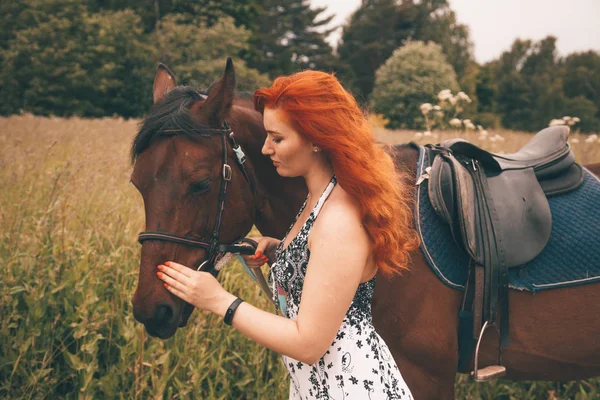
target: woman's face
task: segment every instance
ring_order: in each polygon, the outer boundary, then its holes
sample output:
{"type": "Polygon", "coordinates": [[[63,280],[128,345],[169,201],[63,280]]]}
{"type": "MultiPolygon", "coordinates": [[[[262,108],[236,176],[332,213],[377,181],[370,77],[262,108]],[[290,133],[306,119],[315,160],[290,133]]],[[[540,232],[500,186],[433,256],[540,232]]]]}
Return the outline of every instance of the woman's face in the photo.
{"type": "Polygon", "coordinates": [[[279,175],[286,177],[291,177],[304,176],[309,167],[314,159],[312,143],[294,129],[283,110],[277,109],[265,108],[263,114],[264,127],[267,132],[267,137],[262,148],[262,153],[270,158],[274,164],[279,175]]]}

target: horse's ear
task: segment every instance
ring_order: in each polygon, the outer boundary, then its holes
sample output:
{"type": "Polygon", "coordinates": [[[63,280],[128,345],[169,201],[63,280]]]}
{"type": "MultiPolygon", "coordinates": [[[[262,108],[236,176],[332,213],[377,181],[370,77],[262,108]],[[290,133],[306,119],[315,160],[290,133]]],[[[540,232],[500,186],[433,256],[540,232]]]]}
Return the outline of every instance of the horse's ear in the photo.
{"type": "Polygon", "coordinates": [[[155,104],[163,99],[167,93],[171,90],[176,86],[176,82],[175,77],[168,67],[161,63],[159,63],[153,86],[153,100],[155,104]]]}
{"type": "Polygon", "coordinates": [[[236,83],[235,72],[232,60],[228,56],[224,74],[218,82],[214,86],[208,95],[203,107],[209,118],[211,124],[220,125],[229,113],[231,109],[233,102],[236,83]]]}

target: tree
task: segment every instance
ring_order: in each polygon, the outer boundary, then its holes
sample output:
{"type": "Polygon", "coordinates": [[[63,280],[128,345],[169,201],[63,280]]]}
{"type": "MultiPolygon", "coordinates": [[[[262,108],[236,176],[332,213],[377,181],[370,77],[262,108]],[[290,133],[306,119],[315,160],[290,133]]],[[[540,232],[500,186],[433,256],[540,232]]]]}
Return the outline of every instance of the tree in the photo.
{"type": "Polygon", "coordinates": [[[333,15],[325,17],[321,15],[327,9],[323,7],[312,9],[308,0],[266,0],[261,2],[262,9],[257,20],[255,29],[250,39],[250,48],[245,52],[244,56],[250,67],[274,77],[306,69],[330,70],[334,62],[332,47],[324,40],[332,30],[321,29],[331,21],[333,15]]]}
{"type": "Polygon", "coordinates": [[[437,0],[427,0],[420,3],[420,10],[417,27],[415,34],[414,39],[425,41],[432,41],[441,45],[442,50],[448,61],[453,67],[457,75],[461,88],[468,93],[474,93],[475,89],[474,82],[469,82],[470,74],[470,68],[474,64],[473,47],[468,26],[458,23],[455,12],[451,9],[449,4],[445,1],[437,0]]]}
{"type": "Polygon", "coordinates": [[[150,0],[89,0],[85,2],[92,13],[104,11],[120,11],[128,9],[132,10],[141,18],[145,33],[153,32],[157,24],[164,16],[177,15],[188,23],[201,24],[210,27],[217,23],[222,17],[230,17],[234,19],[236,27],[243,26],[249,29],[254,29],[256,20],[260,12],[260,5],[254,0],[222,0],[218,1],[210,0],[150,0]]]}
{"type": "Polygon", "coordinates": [[[416,16],[416,8],[400,8],[395,0],[368,0],[363,2],[360,8],[351,15],[349,22],[343,29],[342,37],[337,49],[342,65],[342,76],[344,83],[364,99],[371,93],[375,79],[375,74],[377,70],[392,54],[394,50],[400,46],[413,34],[416,16]]]}
{"type": "MultiPolygon", "coordinates": [[[[182,82],[207,86],[220,75],[227,56],[247,49],[250,32],[242,27],[236,27],[232,18],[226,18],[210,27],[205,24],[195,25],[182,23],[183,15],[166,16],[158,31],[149,35],[144,33],[140,17],[131,10],[90,13],[82,3],[74,0],[26,0],[17,19],[21,21],[36,21],[15,31],[5,49],[0,47],[0,59],[4,61],[0,74],[0,114],[12,114],[22,110],[44,115],[52,114],[63,116],[78,115],[91,117],[117,114],[127,117],[137,117],[145,114],[152,101],[151,96],[152,78],[158,61],[163,61],[170,64],[180,75],[182,82]]],[[[236,65],[240,88],[248,90],[267,83],[269,78],[247,67],[243,61],[238,59],[236,65]]]]}
{"type": "MultiPolygon", "coordinates": [[[[193,85],[207,88],[211,82],[221,74],[227,58],[248,49],[248,43],[251,33],[243,27],[236,27],[231,17],[224,17],[210,27],[203,23],[199,25],[186,24],[183,18],[178,15],[171,15],[162,19],[159,28],[153,34],[154,41],[157,45],[161,61],[170,66],[175,70],[180,81],[193,85]]],[[[269,80],[267,76],[247,67],[244,61],[233,56],[235,62],[237,87],[241,91],[255,90],[259,87],[268,84],[269,80]]]]}
{"type": "Polygon", "coordinates": [[[600,97],[600,54],[592,51],[581,53],[575,53],[568,56],[564,61],[564,68],[563,89],[565,94],[568,98],[566,106],[566,112],[570,115],[581,117],[581,125],[580,127],[582,131],[600,131],[600,97]],[[591,114],[592,108],[596,108],[596,112],[591,114]]]}
{"type": "Polygon", "coordinates": [[[476,69],[473,68],[474,64],[468,26],[457,23],[455,14],[446,0],[399,1],[393,0],[365,0],[357,11],[351,16],[348,24],[344,29],[338,48],[340,60],[340,72],[345,83],[365,98],[371,93],[375,79],[375,71],[391,56],[393,51],[409,40],[433,41],[440,44],[443,52],[454,68],[459,78],[468,88],[469,94],[474,94],[476,69]]]}
{"type": "Polygon", "coordinates": [[[600,106],[587,98],[582,96],[578,96],[573,98],[567,98],[565,101],[563,115],[580,118],[581,122],[577,124],[576,128],[583,132],[600,132],[600,119],[598,115],[600,111],[600,106]]]}
{"type": "Polygon", "coordinates": [[[446,60],[440,46],[434,43],[425,44],[421,41],[410,42],[396,50],[393,54],[376,73],[376,80],[371,99],[371,104],[377,112],[382,113],[390,120],[389,126],[393,128],[414,128],[422,126],[422,118],[419,108],[421,104],[434,101],[437,94],[443,89],[458,90],[456,75],[452,67],[446,60]]]}

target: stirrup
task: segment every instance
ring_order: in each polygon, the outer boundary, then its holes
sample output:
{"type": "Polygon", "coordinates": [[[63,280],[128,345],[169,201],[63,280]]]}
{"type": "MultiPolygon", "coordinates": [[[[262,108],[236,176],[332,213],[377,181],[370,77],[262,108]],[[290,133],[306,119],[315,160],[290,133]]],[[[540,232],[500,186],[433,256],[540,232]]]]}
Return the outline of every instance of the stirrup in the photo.
{"type": "Polygon", "coordinates": [[[480,333],[475,351],[474,370],[471,374],[474,378],[476,382],[483,382],[487,381],[504,376],[506,373],[506,368],[502,364],[502,352],[500,344],[499,346],[498,365],[491,365],[481,369],[478,368],[478,358],[480,345],[486,329],[493,326],[496,330],[499,336],[500,335],[498,327],[494,324],[488,324],[488,321],[486,321],[483,326],[480,333]]]}

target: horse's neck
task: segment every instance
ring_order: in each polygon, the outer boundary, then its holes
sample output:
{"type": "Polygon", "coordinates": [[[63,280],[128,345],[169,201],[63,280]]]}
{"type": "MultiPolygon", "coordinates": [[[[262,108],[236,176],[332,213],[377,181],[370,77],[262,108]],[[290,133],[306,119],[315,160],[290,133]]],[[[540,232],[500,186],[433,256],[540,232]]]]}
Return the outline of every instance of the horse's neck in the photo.
{"type": "Polygon", "coordinates": [[[414,184],[416,180],[416,174],[419,151],[417,145],[412,143],[408,144],[395,145],[391,147],[390,152],[398,171],[404,174],[405,181],[411,190],[414,190],[414,184]]]}
{"type": "Polygon", "coordinates": [[[277,172],[269,158],[264,156],[261,151],[266,137],[260,114],[240,104],[234,105],[232,123],[236,139],[244,150],[249,166],[256,178],[257,183],[255,223],[262,235],[282,238],[307,195],[307,189],[303,178],[283,178],[277,172]]]}

